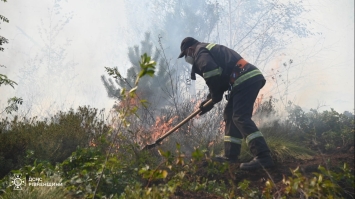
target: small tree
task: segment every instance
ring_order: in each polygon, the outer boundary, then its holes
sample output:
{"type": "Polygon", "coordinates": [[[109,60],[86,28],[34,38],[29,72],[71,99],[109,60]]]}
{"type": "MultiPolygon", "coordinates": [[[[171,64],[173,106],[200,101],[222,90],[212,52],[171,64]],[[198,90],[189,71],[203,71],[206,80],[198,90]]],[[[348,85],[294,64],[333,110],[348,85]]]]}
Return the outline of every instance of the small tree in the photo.
{"type": "MultiPolygon", "coordinates": [[[[150,33],[146,32],[144,40],[142,40],[140,46],[136,45],[128,48],[129,52],[128,53],[128,57],[131,63],[131,65],[127,70],[125,78],[118,78],[114,79],[110,78],[107,78],[102,74],[101,79],[107,91],[109,97],[115,99],[120,100],[122,96],[120,94],[123,89],[129,90],[133,88],[137,77],[139,73],[140,67],[138,61],[140,58],[139,56],[145,52],[150,55],[152,55],[152,60],[159,60],[160,55],[158,50],[154,50],[154,46],[151,42],[150,33]]],[[[158,93],[156,89],[150,88],[154,85],[156,85],[156,81],[161,81],[162,77],[158,76],[157,78],[153,78],[151,79],[144,77],[141,80],[141,86],[138,88],[137,93],[142,99],[150,99],[153,95],[158,93]]]]}
{"type": "MultiPolygon", "coordinates": [[[[109,97],[121,101],[122,97],[121,93],[123,89],[125,90],[129,90],[133,88],[135,84],[136,79],[141,71],[140,66],[138,60],[140,60],[140,55],[146,53],[152,56],[152,59],[158,62],[160,58],[160,51],[156,49],[151,41],[150,33],[146,32],[144,40],[142,40],[140,46],[136,45],[129,48],[128,57],[131,63],[131,65],[127,70],[125,77],[115,78],[107,78],[102,74],[101,79],[105,87],[109,97]]],[[[140,116],[141,122],[144,121],[143,123],[148,124],[155,121],[154,114],[151,110],[155,110],[165,105],[166,103],[162,95],[161,88],[165,86],[168,82],[168,78],[166,73],[164,73],[164,69],[162,69],[161,65],[157,65],[157,68],[155,78],[143,77],[140,80],[140,85],[137,89],[136,94],[138,100],[145,100],[147,105],[148,103],[150,107],[150,111],[146,106],[140,107],[138,112],[140,116]]],[[[120,74],[117,67],[115,68],[116,72],[120,74]]]]}

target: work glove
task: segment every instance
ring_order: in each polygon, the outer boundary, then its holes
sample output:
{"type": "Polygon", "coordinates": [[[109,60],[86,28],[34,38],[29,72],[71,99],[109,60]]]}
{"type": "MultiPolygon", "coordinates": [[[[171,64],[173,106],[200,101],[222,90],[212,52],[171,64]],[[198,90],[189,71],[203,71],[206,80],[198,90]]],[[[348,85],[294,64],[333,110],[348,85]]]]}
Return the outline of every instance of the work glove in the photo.
{"type": "Polygon", "coordinates": [[[201,111],[199,114],[200,115],[202,115],[208,112],[214,107],[214,103],[212,103],[209,105],[205,107],[202,106],[207,103],[211,98],[211,94],[208,94],[207,98],[203,101],[201,103],[199,107],[201,111]]]}

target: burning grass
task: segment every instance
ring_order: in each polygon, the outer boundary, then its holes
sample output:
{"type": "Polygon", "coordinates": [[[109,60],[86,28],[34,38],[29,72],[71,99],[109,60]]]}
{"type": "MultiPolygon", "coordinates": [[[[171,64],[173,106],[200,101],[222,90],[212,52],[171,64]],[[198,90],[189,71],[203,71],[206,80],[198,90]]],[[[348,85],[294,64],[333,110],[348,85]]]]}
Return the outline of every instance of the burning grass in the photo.
{"type": "Polygon", "coordinates": [[[172,127],[173,122],[176,120],[177,116],[175,116],[171,118],[161,117],[157,117],[156,120],[155,124],[153,126],[150,130],[151,133],[152,131],[151,138],[154,140],[158,139],[159,137],[171,129],[172,127]]]}

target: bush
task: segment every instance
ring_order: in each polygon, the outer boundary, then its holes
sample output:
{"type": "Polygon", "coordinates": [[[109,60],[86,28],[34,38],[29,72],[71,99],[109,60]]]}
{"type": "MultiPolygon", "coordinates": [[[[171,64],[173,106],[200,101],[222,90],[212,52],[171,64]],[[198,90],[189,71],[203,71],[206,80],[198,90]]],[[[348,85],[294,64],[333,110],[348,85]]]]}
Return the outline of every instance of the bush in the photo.
{"type": "Polygon", "coordinates": [[[77,111],[71,110],[67,112],[60,112],[49,119],[46,118],[42,121],[37,120],[37,118],[23,118],[21,121],[17,116],[11,121],[7,118],[2,120],[0,123],[0,168],[2,168],[0,172],[0,178],[7,174],[12,169],[17,169],[26,164],[32,164],[33,160],[35,159],[48,161],[54,164],[57,162],[61,162],[68,157],[75,151],[78,146],[83,147],[88,147],[90,142],[96,141],[98,137],[108,131],[108,126],[101,120],[97,116],[97,109],[86,107],[79,107],[77,111]],[[32,151],[33,154],[32,159],[26,158],[26,151],[32,151]]]}
{"type": "Polygon", "coordinates": [[[255,112],[254,118],[261,128],[260,129],[266,137],[270,137],[293,143],[300,146],[317,151],[326,152],[330,152],[339,149],[345,151],[350,149],[354,142],[354,124],[355,118],[354,114],[347,111],[341,114],[333,109],[321,112],[317,109],[312,109],[308,112],[305,112],[301,107],[296,105],[291,102],[289,104],[286,108],[287,113],[281,113],[275,109],[275,102],[272,97],[269,100],[262,103],[258,106],[255,112]]]}
{"type": "Polygon", "coordinates": [[[18,170],[13,170],[6,176],[2,179],[0,181],[0,198],[48,198],[64,198],[68,195],[63,186],[62,179],[59,171],[59,167],[52,166],[49,162],[45,161],[38,162],[34,160],[33,164],[24,166],[18,170]],[[19,178],[25,181],[20,185],[22,190],[15,190],[13,185],[14,181],[14,174],[20,174],[19,178]],[[56,183],[56,186],[35,186],[28,184],[33,182],[52,183],[56,183]]]}
{"type": "Polygon", "coordinates": [[[302,137],[303,140],[309,148],[319,151],[326,152],[330,152],[336,149],[341,149],[345,151],[349,149],[353,145],[354,141],[354,115],[349,112],[339,113],[332,109],[330,111],[326,110],[321,112],[315,109],[311,109],[309,113],[295,114],[295,112],[300,112],[299,108],[295,109],[290,109],[290,115],[293,117],[289,117],[289,121],[293,126],[297,126],[298,132],[298,137],[302,137]]]}
{"type": "Polygon", "coordinates": [[[283,182],[286,186],[283,191],[285,196],[298,196],[302,198],[345,198],[351,196],[354,192],[354,176],[353,171],[349,168],[347,164],[343,164],[345,165],[338,171],[332,171],[328,170],[321,166],[318,167],[320,172],[314,172],[312,177],[307,177],[300,172],[298,168],[292,171],[291,170],[293,177],[289,177],[288,179],[284,178],[283,182]]]}
{"type": "Polygon", "coordinates": [[[83,198],[92,198],[96,188],[97,184],[102,172],[103,172],[102,178],[100,179],[100,183],[96,191],[96,196],[100,197],[113,195],[122,193],[127,185],[134,184],[137,180],[137,173],[135,170],[134,163],[128,162],[123,158],[119,158],[119,156],[110,156],[105,166],[104,166],[106,154],[96,148],[89,148],[79,149],[73,153],[70,157],[60,164],[62,176],[65,179],[64,182],[67,189],[73,196],[83,198]]]}

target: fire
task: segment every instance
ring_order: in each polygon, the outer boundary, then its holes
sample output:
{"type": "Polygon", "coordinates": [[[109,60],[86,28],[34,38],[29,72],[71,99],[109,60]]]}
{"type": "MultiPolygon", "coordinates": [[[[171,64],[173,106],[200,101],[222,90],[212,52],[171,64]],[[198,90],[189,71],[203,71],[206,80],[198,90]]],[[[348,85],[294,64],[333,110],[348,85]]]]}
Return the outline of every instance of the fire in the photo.
{"type": "Polygon", "coordinates": [[[94,139],[93,139],[89,142],[89,146],[92,147],[96,147],[96,144],[94,139]]]}
{"type": "Polygon", "coordinates": [[[131,96],[128,94],[127,93],[126,98],[125,100],[122,100],[117,103],[117,107],[121,108],[122,107],[135,107],[139,105],[139,100],[137,99],[137,95],[133,96],[131,96]]]}
{"type": "Polygon", "coordinates": [[[214,145],[215,143],[215,141],[212,141],[208,143],[208,148],[214,145]]]}
{"type": "Polygon", "coordinates": [[[175,117],[173,117],[168,120],[164,117],[157,117],[156,120],[155,125],[154,123],[153,127],[149,130],[153,133],[150,135],[151,139],[155,140],[159,138],[162,135],[168,131],[172,128],[172,124],[177,117],[176,115],[175,117]]]}
{"type": "Polygon", "coordinates": [[[199,109],[200,105],[202,101],[203,100],[191,100],[191,101],[194,105],[193,109],[195,110],[199,109]]]}
{"type": "Polygon", "coordinates": [[[116,106],[120,108],[134,107],[138,107],[142,105],[142,98],[145,99],[144,95],[145,96],[149,95],[149,93],[145,91],[137,90],[133,93],[129,93],[131,92],[126,91],[122,97],[125,99],[118,101],[120,102],[116,102],[117,105],[116,106]]]}
{"type": "Polygon", "coordinates": [[[221,120],[220,123],[220,125],[218,129],[219,134],[224,134],[225,127],[225,123],[224,120],[221,120]]]}

